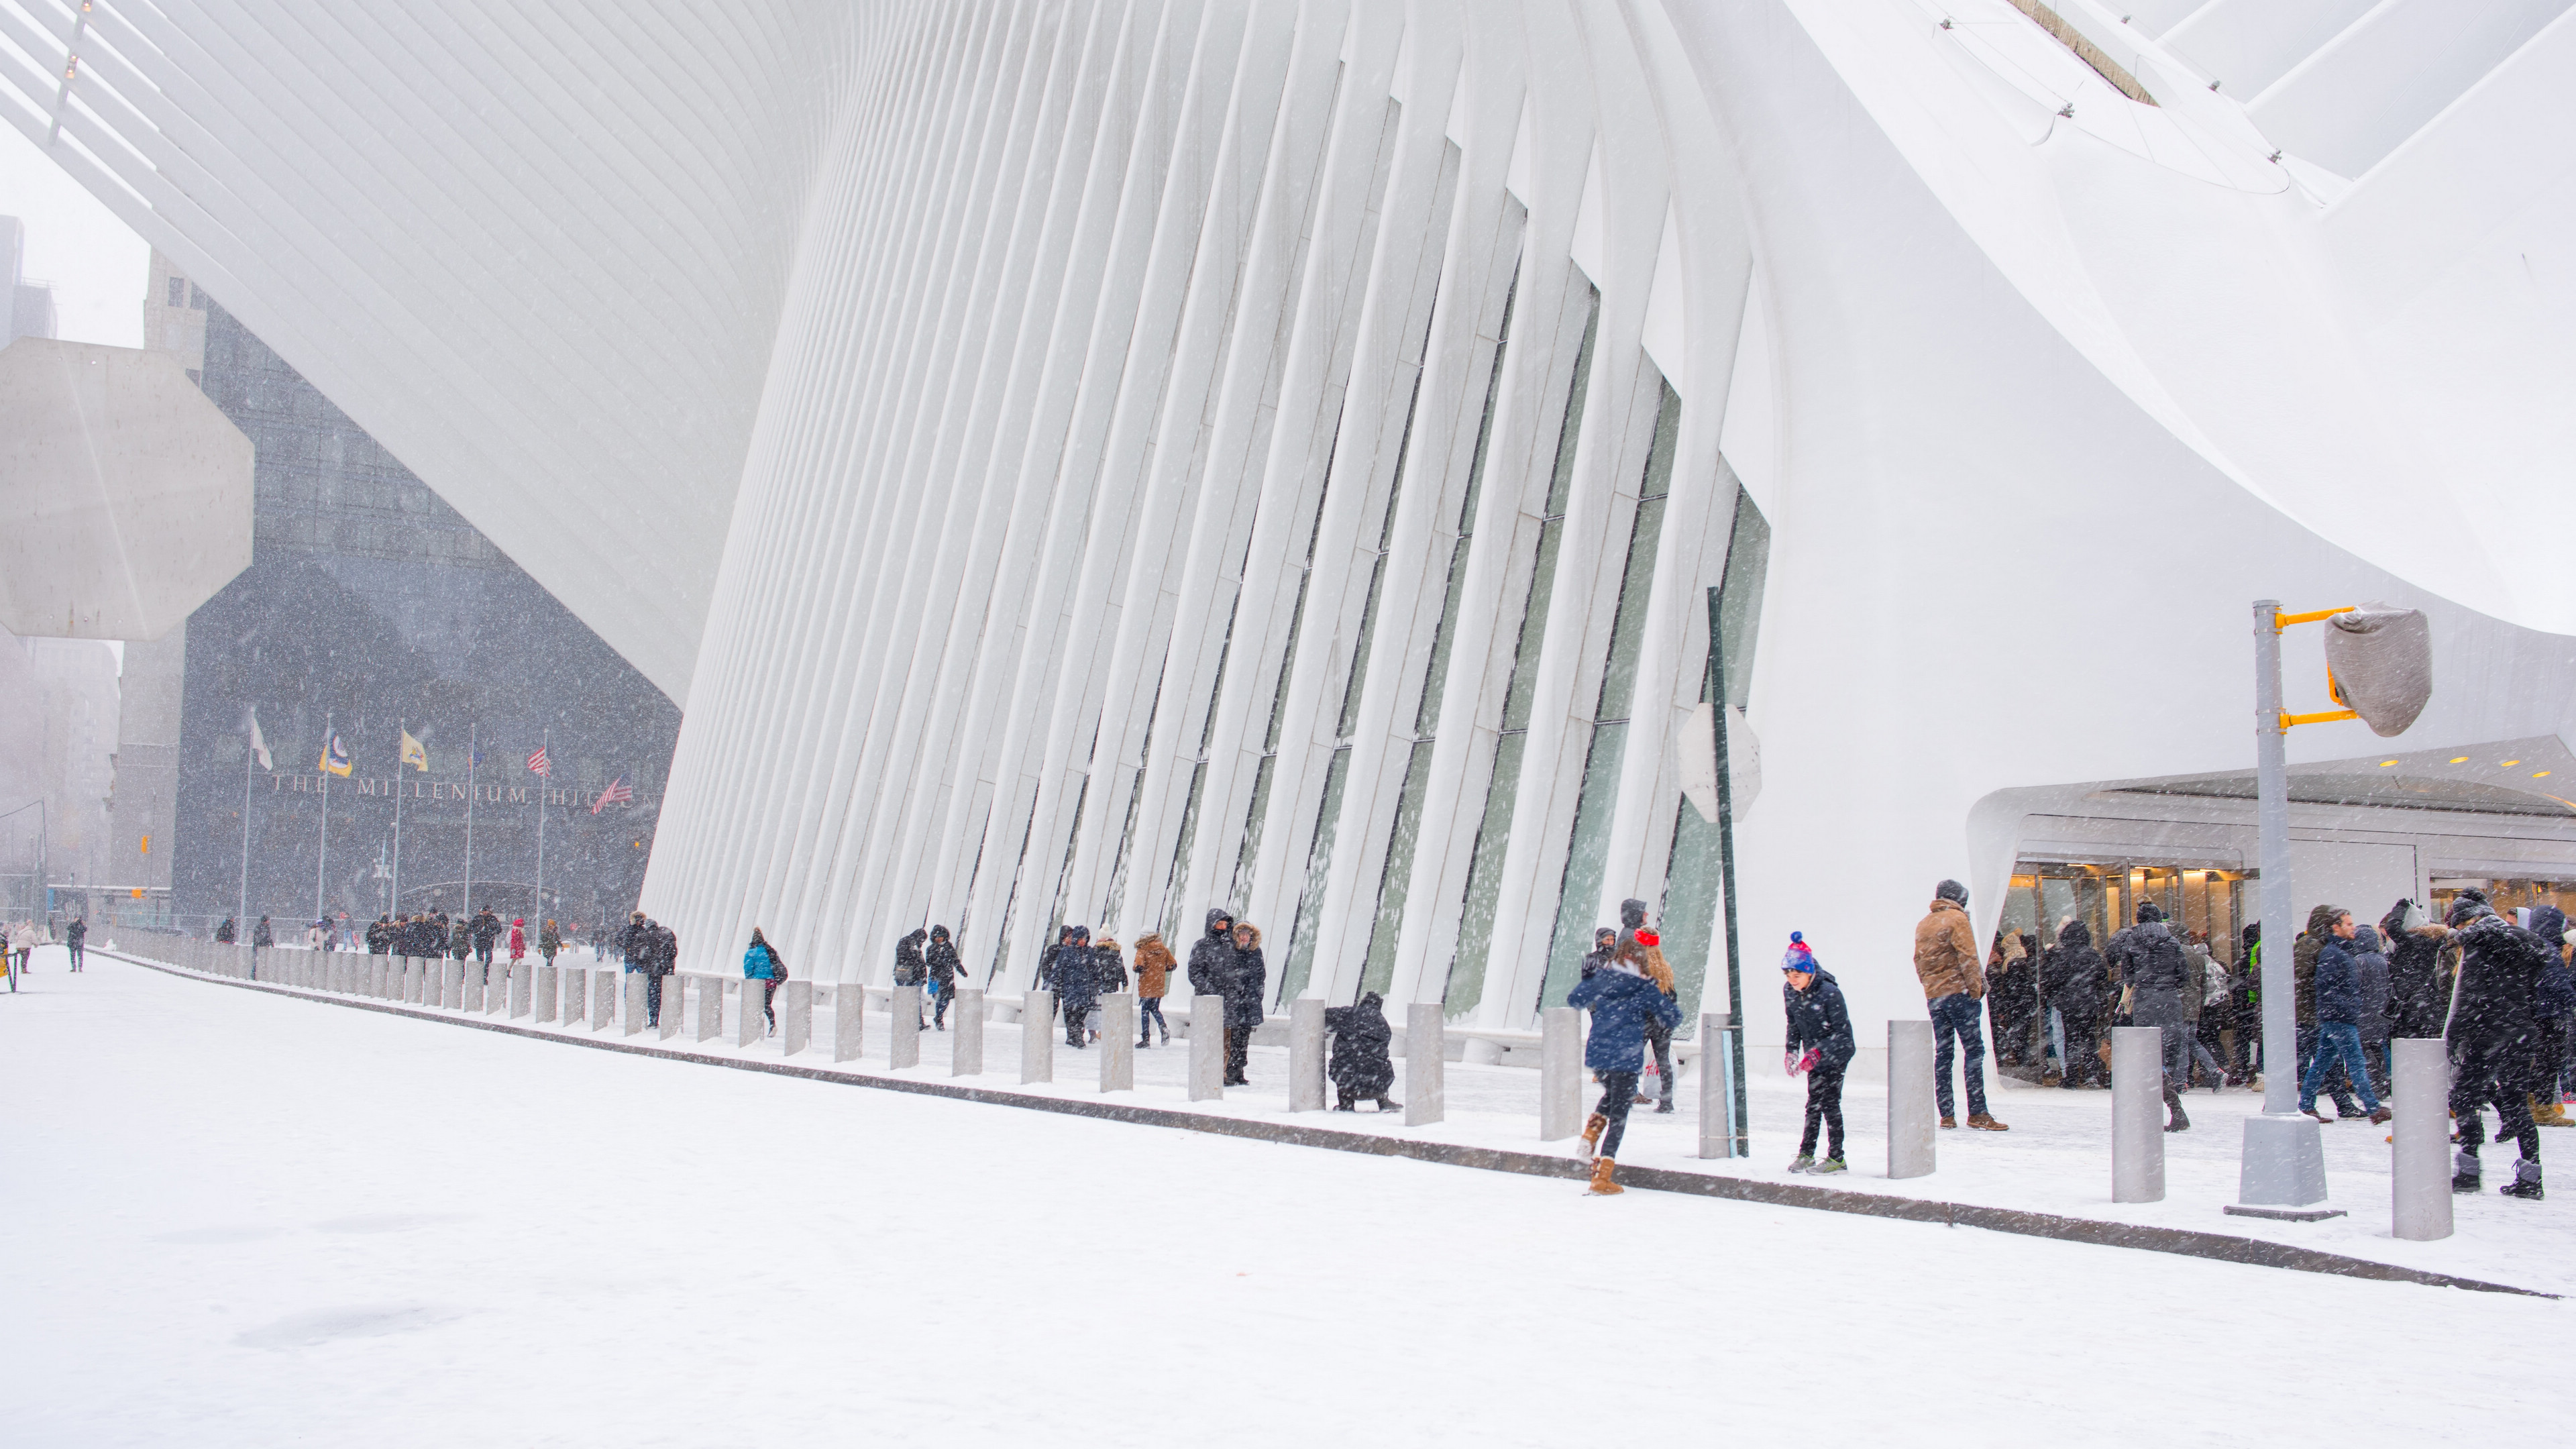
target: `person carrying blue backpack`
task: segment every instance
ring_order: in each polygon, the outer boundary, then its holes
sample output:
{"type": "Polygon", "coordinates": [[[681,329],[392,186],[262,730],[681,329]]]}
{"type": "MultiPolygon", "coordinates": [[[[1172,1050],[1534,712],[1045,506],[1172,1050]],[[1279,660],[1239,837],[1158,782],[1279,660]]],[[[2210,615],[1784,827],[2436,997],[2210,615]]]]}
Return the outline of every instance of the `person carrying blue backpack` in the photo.
{"type": "MultiPolygon", "coordinates": [[[[773,1003],[778,984],[786,978],[783,961],[759,928],[755,928],[744,956],[743,967],[746,981],[759,980],[762,984],[761,1003],[769,1033],[774,1033],[776,1023],[773,1003]]],[[[746,996],[745,1010],[750,1006],[746,996]]]]}

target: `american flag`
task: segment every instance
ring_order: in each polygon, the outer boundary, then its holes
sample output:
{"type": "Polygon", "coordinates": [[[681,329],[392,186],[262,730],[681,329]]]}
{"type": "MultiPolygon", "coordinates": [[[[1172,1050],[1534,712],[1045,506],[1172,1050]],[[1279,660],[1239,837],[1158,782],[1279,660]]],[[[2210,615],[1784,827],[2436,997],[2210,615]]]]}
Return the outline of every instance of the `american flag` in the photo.
{"type": "Polygon", "coordinates": [[[592,814],[597,815],[606,805],[626,803],[632,801],[633,795],[622,774],[601,793],[591,809],[592,814]]]}
{"type": "Polygon", "coordinates": [[[551,778],[551,767],[546,747],[542,746],[529,756],[526,769],[543,777],[551,778]]]}

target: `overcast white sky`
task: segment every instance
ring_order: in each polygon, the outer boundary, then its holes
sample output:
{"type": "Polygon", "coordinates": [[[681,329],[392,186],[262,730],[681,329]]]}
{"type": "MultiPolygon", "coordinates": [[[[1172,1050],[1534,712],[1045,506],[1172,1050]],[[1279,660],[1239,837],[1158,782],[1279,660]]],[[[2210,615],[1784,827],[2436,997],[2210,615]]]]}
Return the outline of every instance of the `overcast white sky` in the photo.
{"type": "Polygon", "coordinates": [[[27,238],[26,276],[53,283],[61,338],[131,348],[142,346],[141,306],[149,275],[149,246],[14,127],[0,123],[0,215],[14,215],[25,223],[27,238]]]}

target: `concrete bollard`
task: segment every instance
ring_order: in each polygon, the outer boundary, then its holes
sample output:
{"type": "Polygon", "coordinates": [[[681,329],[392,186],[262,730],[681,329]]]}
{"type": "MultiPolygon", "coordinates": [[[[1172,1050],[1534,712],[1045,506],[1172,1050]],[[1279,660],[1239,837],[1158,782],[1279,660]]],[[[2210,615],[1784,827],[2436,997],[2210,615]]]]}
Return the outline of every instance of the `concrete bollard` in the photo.
{"type": "Polygon", "coordinates": [[[531,1017],[534,1009],[535,983],[535,969],[532,964],[524,960],[510,962],[510,1004],[509,1015],[513,1018],[531,1017]]]}
{"type": "Polygon", "coordinates": [[[1052,1059],[1054,994],[1049,991],[1032,989],[1024,994],[1020,1022],[1022,1042],[1021,1079],[1022,1084],[1052,1081],[1052,1059]]]}
{"type": "Polygon", "coordinates": [[[1290,1002],[1290,1112],[1323,1110],[1326,1104],[1325,1079],[1325,1003],[1321,998],[1301,997],[1290,1002]]]}
{"type": "Polygon", "coordinates": [[[505,958],[488,964],[477,962],[472,965],[486,976],[487,983],[487,1014],[504,1015],[512,998],[514,967],[505,958]]]}
{"type": "Polygon", "coordinates": [[[725,981],[716,977],[700,977],[698,982],[699,1002],[695,1039],[701,1043],[717,1039],[721,1036],[726,994],[725,981]]]}
{"type": "Polygon", "coordinates": [[[594,1032],[606,1030],[614,1019],[618,995],[618,982],[625,973],[615,967],[598,968],[592,991],[592,1011],[590,1026],[594,1032]]]}
{"type": "Polygon", "coordinates": [[[463,983],[464,1011],[470,1014],[484,1014],[489,985],[480,966],[470,959],[454,962],[463,983]]]}
{"type": "Polygon", "coordinates": [[[443,1002],[447,1009],[461,1011],[466,1010],[464,963],[451,957],[432,958],[443,982],[443,1002]]]}
{"type": "Polygon", "coordinates": [[[1404,1078],[1407,1094],[1403,1105],[1407,1127],[1442,1122],[1445,1116],[1445,1012],[1441,1002],[1416,1003],[1409,1005],[1407,1029],[1404,1078]]]}
{"type": "Polygon", "coordinates": [[[901,1069],[917,1066],[919,1062],[922,1002],[922,988],[918,984],[893,987],[890,1000],[891,1037],[889,1069],[901,1069]]]}
{"type": "Polygon", "coordinates": [[[2391,1045],[2392,1106],[2394,1111],[2392,1173],[2392,1236],[2402,1240],[2429,1241],[2449,1237],[2454,1232],[2448,1109],[2450,1078],[2445,1042],[2438,1038],[2392,1040],[2391,1045]]]}
{"type": "Polygon", "coordinates": [[[1934,1092],[1934,1039],[1931,1021],[1891,1020],[1888,1025],[1888,1177],[1898,1179],[1928,1175],[1936,1170],[1936,1108],[1934,1092]]]}
{"type": "Polygon", "coordinates": [[[558,1018],[560,991],[560,970],[550,964],[539,964],[533,975],[532,1024],[554,1024],[558,1018]]]}
{"type": "Polygon", "coordinates": [[[2113,1202],[2118,1203],[2158,1202],[2165,1198],[2162,1087],[2162,1029],[2155,1027],[2114,1027],[2113,1032],[2113,1202]]]}
{"type": "Polygon", "coordinates": [[[1189,1023],[1189,1101],[1218,1100],[1223,1098],[1226,1060],[1224,1023],[1225,1002],[1222,996],[1196,995],[1192,999],[1189,1023]]]}
{"type": "Polygon", "coordinates": [[[1736,1119],[1736,1087],[1735,1030],[1732,1013],[1703,1013],[1700,1034],[1700,1074],[1698,1079],[1699,1155],[1702,1159],[1735,1158],[1739,1139],[1746,1135],[1736,1119]]]}
{"type": "Polygon", "coordinates": [[[952,1020],[951,1076],[974,1076],[983,1073],[986,1015],[984,990],[959,988],[955,990],[949,1013],[952,1020]]]}
{"type": "Polygon", "coordinates": [[[685,977],[674,971],[662,977],[662,995],[657,1029],[658,1039],[667,1041],[677,1037],[681,1029],[685,1008],[685,977]]]}
{"type": "Polygon", "coordinates": [[[746,1047],[765,1040],[769,1027],[770,1004],[766,998],[766,988],[760,978],[744,978],[740,986],[740,1007],[736,1022],[736,1046],[746,1047]]]}
{"type": "Polygon", "coordinates": [[[860,1059],[863,1051],[866,989],[861,982],[844,981],[835,986],[835,1031],[834,1062],[843,1062],[860,1059]]]}
{"type": "Polygon", "coordinates": [[[784,1055],[793,1056],[806,1051],[811,1032],[813,982],[809,979],[791,979],[780,985],[777,1000],[784,1055]]]}
{"type": "Polygon", "coordinates": [[[1104,1092],[1133,1090],[1137,999],[1131,991],[1101,996],[1099,1026],[1102,1035],[1099,1063],[1099,1091],[1104,1092]]]}
{"type": "Polygon", "coordinates": [[[1557,1141],[1578,1135],[1584,1118],[1582,1106],[1582,1012],[1575,1007],[1554,1007],[1542,1012],[1540,1062],[1540,1140],[1557,1141]]]}
{"type": "Polygon", "coordinates": [[[589,968],[572,967],[564,969],[561,983],[562,999],[559,1021],[567,1028],[579,1027],[587,1021],[593,973],[589,968]]]}
{"type": "Polygon", "coordinates": [[[649,1018],[647,996],[650,978],[642,972],[623,973],[622,1035],[631,1037],[643,1033],[649,1018]]]}

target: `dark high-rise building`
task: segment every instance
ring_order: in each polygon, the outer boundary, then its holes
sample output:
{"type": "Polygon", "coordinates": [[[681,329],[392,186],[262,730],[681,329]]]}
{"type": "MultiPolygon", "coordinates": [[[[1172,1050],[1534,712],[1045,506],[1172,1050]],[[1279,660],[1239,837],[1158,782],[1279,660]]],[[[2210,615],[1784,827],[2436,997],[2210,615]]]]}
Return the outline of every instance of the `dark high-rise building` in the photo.
{"type": "MultiPolygon", "coordinates": [[[[256,446],[254,563],[189,619],[185,635],[172,890],[184,929],[242,911],[300,930],[318,910],[360,926],[384,912],[492,906],[503,916],[594,926],[629,911],[640,887],[680,717],[672,703],[315,388],[219,306],[206,304],[201,386],[256,446]],[[250,754],[254,713],[269,763],[250,754]],[[552,777],[531,769],[541,747],[552,777]],[[422,748],[406,763],[406,734],[422,748]]],[[[554,546],[591,547],[573,535],[554,546]]]]}

